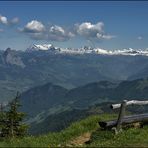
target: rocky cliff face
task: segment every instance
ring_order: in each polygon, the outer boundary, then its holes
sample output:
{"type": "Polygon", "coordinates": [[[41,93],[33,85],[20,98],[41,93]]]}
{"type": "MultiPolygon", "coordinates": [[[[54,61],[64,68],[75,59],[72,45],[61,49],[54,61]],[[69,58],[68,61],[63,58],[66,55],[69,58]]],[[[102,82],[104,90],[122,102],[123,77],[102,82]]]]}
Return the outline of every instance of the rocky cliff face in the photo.
{"type": "Polygon", "coordinates": [[[21,57],[18,56],[16,51],[11,49],[12,48],[7,48],[5,52],[3,54],[3,60],[4,64],[11,65],[15,65],[20,67],[23,68],[25,67],[25,65],[22,60],[21,57]]]}

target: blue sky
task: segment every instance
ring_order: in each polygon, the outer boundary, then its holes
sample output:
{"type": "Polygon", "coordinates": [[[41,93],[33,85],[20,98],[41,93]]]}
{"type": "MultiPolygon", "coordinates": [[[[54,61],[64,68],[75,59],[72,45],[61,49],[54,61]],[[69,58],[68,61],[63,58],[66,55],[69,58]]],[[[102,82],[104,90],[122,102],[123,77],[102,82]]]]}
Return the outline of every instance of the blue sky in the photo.
{"type": "Polygon", "coordinates": [[[148,48],[148,2],[144,1],[140,2],[140,1],[131,2],[127,1],[121,1],[117,2],[113,1],[107,2],[99,1],[91,2],[71,2],[52,2],[48,1],[44,2],[34,2],[36,1],[28,2],[8,2],[4,2],[0,1],[0,49],[5,49],[8,47],[18,50],[24,50],[32,44],[36,44],[51,43],[56,46],[63,47],[81,47],[85,45],[93,46],[108,49],[137,48],[145,49],[148,48]]]}

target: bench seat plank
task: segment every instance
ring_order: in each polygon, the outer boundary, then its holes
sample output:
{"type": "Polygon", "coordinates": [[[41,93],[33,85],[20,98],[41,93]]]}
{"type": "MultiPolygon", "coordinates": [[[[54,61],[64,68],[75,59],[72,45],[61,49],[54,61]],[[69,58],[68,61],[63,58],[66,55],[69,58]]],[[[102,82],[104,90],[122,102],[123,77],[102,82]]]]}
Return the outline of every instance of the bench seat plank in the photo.
{"type": "MultiPolygon", "coordinates": [[[[125,116],[122,120],[122,125],[133,123],[138,122],[148,122],[148,113],[144,113],[146,114],[141,114],[135,115],[125,116]]],[[[103,121],[99,122],[100,127],[103,128],[111,128],[117,125],[117,120],[112,120],[108,121],[103,121]]]]}

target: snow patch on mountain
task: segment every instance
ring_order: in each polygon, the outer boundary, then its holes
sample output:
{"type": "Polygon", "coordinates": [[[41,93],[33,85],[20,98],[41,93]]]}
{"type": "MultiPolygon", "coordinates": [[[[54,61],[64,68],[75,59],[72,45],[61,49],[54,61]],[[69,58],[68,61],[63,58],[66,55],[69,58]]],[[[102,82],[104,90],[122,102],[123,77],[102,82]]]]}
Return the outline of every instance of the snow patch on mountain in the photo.
{"type": "Polygon", "coordinates": [[[47,44],[39,45],[40,44],[36,45],[38,44],[34,44],[32,45],[28,48],[27,49],[26,51],[37,51],[41,50],[46,51],[53,49],[55,49],[55,50],[59,48],[55,47],[51,44],[47,44]]]}
{"type": "Polygon", "coordinates": [[[43,50],[47,50],[52,47],[52,44],[45,44],[41,45],[35,45],[33,46],[37,49],[43,50]]]}
{"type": "Polygon", "coordinates": [[[65,48],[55,47],[51,44],[48,44],[38,45],[35,44],[31,46],[25,51],[49,51],[54,53],[65,54],[93,54],[110,55],[127,55],[134,56],[139,55],[148,56],[148,49],[143,50],[141,49],[133,49],[131,48],[119,50],[120,49],[112,50],[107,50],[99,48],[94,48],[86,46],[85,46],[81,48],[65,48]]]}

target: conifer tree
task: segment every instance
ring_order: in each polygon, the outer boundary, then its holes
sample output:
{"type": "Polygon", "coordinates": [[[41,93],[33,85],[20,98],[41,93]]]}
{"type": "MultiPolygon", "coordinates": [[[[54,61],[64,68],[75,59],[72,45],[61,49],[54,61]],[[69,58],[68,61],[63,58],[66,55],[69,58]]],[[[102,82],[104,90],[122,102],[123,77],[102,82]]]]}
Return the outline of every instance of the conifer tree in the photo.
{"type": "MultiPolygon", "coordinates": [[[[25,115],[23,112],[19,112],[18,110],[21,105],[20,106],[19,100],[20,96],[18,92],[17,95],[15,99],[14,98],[10,104],[9,102],[9,107],[8,111],[5,112],[5,125],[2,126],[1,135],[3,137],[12,137],[10,138],[16,137],[20,137],[25,135],[27,131],[28,126],[27,125],[22,123],[23,119],[25,115]]],[[[3,116],[4,118],[4,115],[3,116]]]]}
{"type": "Polygon", "coordinates": [[[4,107],[3,103],[0,103],[0,137],[2,137],[2,131],[5,126],[6,120],[6,112],[4,111],[4,107]]]}

